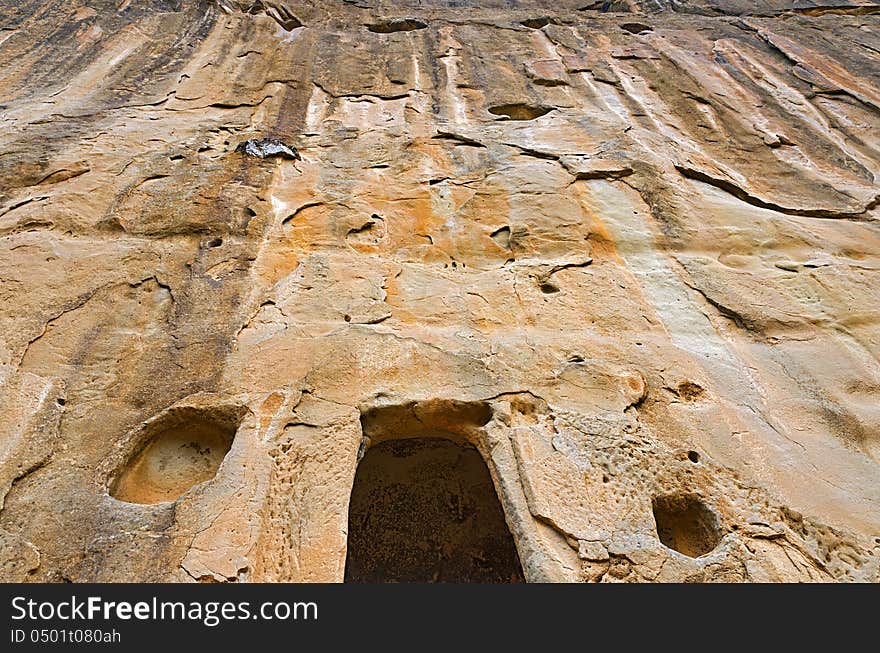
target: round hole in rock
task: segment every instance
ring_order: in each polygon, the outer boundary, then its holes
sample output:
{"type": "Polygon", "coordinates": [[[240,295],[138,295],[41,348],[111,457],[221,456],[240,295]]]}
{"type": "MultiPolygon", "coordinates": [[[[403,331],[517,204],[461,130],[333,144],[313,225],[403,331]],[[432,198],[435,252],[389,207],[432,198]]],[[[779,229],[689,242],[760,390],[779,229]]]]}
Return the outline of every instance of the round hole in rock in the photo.
{"type": "Polygon", "coordinates": [[[698,497],[690,495],[668,495],[654,498],[652,504],[657,533],[660,540],[665,546],[687,556],[695,558],[711,552],[720,542],[722,535],[717,515],[698,497]]]}
{"type": "Polygon", "coordinates": [[[524,582],[521,565],[489,472],[479,452],[472,445],[435,437],[390,440],[381,442],[368,449],[357,469],[350,502],[348,548],[345,582],[457,582],[493,583],[524,582]]]}
{"type": "Polygon", "coordinates": [[[700,456],[698,452],[692,450],[688,452],[687,456],[690,461],[695,464],[699,463],[700,459],[700,456]]]}
{"type": "Polygon", "coordinates": [[[139,449],[118,472],[110,488],[110,494],[116,499],[130,503],[151,504],[174,501],[195,485],[213,478],[231,447],[238,425],[239,419],[222,411],[215,415],[206,410],[187,407],[174,410],[148,425],[138,438],[143,442],[139,449]]]}

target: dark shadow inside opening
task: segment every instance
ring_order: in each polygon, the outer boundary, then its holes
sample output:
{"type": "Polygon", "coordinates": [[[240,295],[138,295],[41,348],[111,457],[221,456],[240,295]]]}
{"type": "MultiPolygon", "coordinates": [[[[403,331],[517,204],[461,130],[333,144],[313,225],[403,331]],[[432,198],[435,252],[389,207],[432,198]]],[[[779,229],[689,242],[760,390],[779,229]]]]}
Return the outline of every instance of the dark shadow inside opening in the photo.
{"type": "Polygon", "coordinates": [[[441,438],[412,438],[381,442],[368,449],[357,470],[350,503],[348,545],[345,581],[369,583],[398,582],[507,583],[524,581],[520,562],[490,475],[481,455],[472,445],[441,438]]]}

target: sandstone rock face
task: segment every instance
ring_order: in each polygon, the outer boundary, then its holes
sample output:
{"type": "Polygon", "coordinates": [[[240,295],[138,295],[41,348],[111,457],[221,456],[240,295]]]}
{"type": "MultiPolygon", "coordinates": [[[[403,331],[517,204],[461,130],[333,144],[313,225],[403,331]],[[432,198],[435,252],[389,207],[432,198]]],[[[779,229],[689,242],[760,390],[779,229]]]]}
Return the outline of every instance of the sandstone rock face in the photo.
{"type": "MultiPolygon", "coordinates": [[[[612,0],[303,0],[0,0],[0,577],[18,581],[341,581],[345,578],[350,503],[359,463],[374,454],[409,456],[408,437],[444,458],[406,461],[384,510],[400,503],[401,522],[428,517],[407,507],[422,466],[444,480],[436,486],[459,523],[474,524],[494,513],[485,493],[494,490],[526,581],[879,581],[880,549],[880,4],[866,0],[612,0]]],[[[460,541],[423,525],[399,537],[424,538],[440,558],[460,541]]],[[[394,519],[370,519],[370,485],[359,499],[359,524],[393,528],[394,519]]],[[[468,542],[477,565],[496,544],[468,542]]]]}

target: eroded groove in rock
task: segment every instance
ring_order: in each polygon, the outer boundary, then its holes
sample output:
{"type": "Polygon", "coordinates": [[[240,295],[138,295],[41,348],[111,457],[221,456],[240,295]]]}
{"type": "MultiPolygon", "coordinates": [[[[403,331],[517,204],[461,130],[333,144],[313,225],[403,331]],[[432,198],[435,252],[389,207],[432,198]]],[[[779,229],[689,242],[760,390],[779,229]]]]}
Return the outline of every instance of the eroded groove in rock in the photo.
{"type": "Polygon", "coordinates": [[[675,165],[677,169],[686,177],[711,184],[730,193],[739,199],[758,207],[773,210],[784,214],[823,218],[858,219],[877,204],[876,198],[866,202],[862,211],[854,212],[837,211],[825,209],[811,208],[797,208],[781,206],[772,202],[766,201],[752,195],[733,182],[722,178],[713,176],[702,171],[685,166],[675,165]]]}
{"type": "Polygon", "coordinates": [[[215,0],[220,9],[227,13],[240,12],[251,16],[261,15],[269,17],[285,30],[290,31],[297,28],[302,27],[302,23],[288,6],[288,3],[276,0],[215,0]]]}

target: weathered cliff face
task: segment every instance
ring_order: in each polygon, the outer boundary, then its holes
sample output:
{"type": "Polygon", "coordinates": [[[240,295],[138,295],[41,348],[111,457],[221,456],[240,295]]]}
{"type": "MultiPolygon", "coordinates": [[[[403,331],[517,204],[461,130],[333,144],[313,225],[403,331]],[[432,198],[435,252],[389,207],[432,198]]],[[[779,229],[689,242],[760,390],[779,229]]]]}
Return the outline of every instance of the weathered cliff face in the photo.
{"type": "MultiPolygon", "coordinates": [[[[504,1],[0,0],[0,574],[5,581],[341,581],[345,576],[350,501],[360,461],[352,517],[360,542],[395,541],[412,556],[428,548],[438,561],[433,580],[444,580],[443,563],[467,547],[463,576],[551,581],[767,581],[880,579],[880,186],[880,5],[867,1],[577,0],[504,1]],[[494,540],[493,488],[522,568],[471,572],[508,545],[494,540]],[[235,149],[247,139],[277,138],[299,155],[259,157],[235,149]],[[397,522],[422,519],[420,528],[391,534],[397,522]]],[[[386,546],[383,559],[357,563],[394,575],[386,546]]]]}

